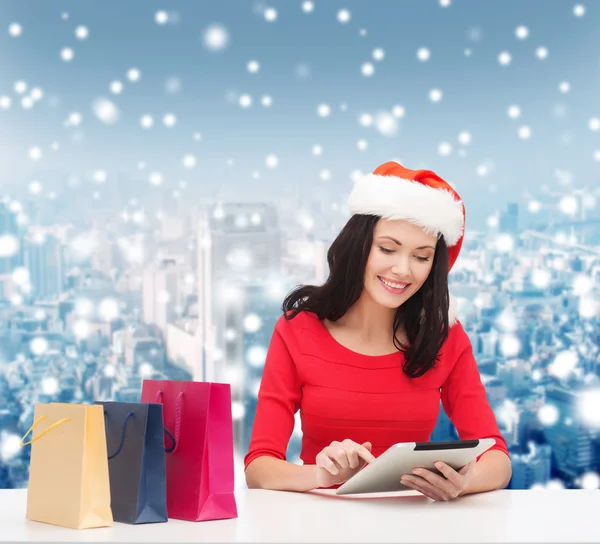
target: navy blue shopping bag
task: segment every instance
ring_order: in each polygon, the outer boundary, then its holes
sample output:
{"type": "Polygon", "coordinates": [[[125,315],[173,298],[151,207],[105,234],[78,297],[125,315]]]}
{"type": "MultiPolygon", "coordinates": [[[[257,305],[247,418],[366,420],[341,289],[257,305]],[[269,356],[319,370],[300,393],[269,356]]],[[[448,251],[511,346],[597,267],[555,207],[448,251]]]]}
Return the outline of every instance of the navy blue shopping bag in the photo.
{"type": "Polygon", "coordinates": [[[111,498],[111,507],[114,521],[132,524],[166,522],[168,519],[166,497],[166,474],[165,451],[170,451],[175,444],[169,444],[165,447],[162,404],[149,403],[127,403],[98,401],[104,408],[105,426],[108,455],[111,498]]]}

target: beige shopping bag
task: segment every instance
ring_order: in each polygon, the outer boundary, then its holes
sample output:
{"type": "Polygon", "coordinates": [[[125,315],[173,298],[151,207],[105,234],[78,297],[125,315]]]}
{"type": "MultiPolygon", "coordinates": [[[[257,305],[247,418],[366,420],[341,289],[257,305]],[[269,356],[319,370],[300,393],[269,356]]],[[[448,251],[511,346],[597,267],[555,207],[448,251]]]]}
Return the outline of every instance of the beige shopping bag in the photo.
{"type": "Polygon", "coordinates": [[[27,519],[77,529],[111,526],[113,522],[111,507],[110,487],[103,407],[99,405],[87,405],[51,403],[35,405],[33,425],[20,442],[22,446],[32,444],[27,502],[27,519]],[[29,442],[23,442],[32,430],[34,434],[29,442]]]}

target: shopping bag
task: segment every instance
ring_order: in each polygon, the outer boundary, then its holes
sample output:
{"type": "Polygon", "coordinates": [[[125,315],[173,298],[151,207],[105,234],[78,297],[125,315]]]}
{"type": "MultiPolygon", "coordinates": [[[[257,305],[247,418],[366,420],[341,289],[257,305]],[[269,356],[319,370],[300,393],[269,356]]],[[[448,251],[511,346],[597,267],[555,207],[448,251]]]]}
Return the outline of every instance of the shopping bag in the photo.
{"type": "Polygon", "coordinates": [[[99,401],[95,403],[103,406],[105,423],[110,482],[112,515],[115,521],[132,524],[167,522],[165,448],[163,429],[162,404],[108,402],[99,401]]]}
{"type": "Polygon", "coordinates": [[[162,402],[165,427],[174,435],[175,445],[174,451],[166,455],[167,479],[167,507],[169,518],[193,521],[201,521],[237,518],[237,508],[234,493],[234,466],[233,433],[231,406],[231,390],[229,384],[161,380],[143,380],[141,402],[162,402]]]}
{"type": "Polygon", "coordinates": [[[113,524],[110,502],[110,486],[103,410],[101,406],[58,403],[43,404],[39,403],[34,406],[34,423],[21,440],[22,447],[32,443],[27,499],[26,519],[77,529],[109,526],[113,524]],[[29,433],[33,433],[30,442],[24,442],[29,433]]]}

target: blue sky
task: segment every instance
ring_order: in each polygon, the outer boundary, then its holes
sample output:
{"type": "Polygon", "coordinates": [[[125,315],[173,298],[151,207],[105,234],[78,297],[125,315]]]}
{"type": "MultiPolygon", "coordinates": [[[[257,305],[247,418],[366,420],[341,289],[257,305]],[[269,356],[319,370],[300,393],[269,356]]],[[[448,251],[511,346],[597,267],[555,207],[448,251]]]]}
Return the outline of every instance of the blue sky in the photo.
{"type": "MultiPolygon", "coordinates": [[[[185,179],[193,194],[278,200],[293,190],[344,201],[352,183],[351,172],[373,170],[379,163],[398,158],[409,168],[430,168],[455,185],[464,198],[471,223],[482,227],[488,215],[513,200],[526,204],[525,190],[538,198],[542,186],[560,189],[556,171],[569,173],[573,187],[596,185],[600,162],[593,158],[600,146],[600,131],[590,129],[590,120],[599,116],[600,34],[600,4],[582,1],[586,13],[576,16],[573,1],[452,0],[446,8],[437,0],[313,0],[313,12],[302,11],[303,0],[235,1],[47,1],[3,0],[0,8],[0,97],[10,97],[11,106],[0,110],[0,158],[4,166],[0,180],[11,192],[37,179],[44,188],[41,198],[53,188],[65,199],[70,195],[58,181],[69,175],[89,180],[90,172],[100,169],[107,173],[106,186],[125,174],[146,183],[152,171],[160,173],[169,189],[185,179]],[[362,126],[360,115],[391,111],[395,105],[405,108],[394,135],[383,135],[374,125],[362,126]],[[218,52],[204,46],[203,32],[213,24],[223,25],[230,38],[228,47],[218,52]],[[93,102],[104,96],[120,110],[118,121],[109,125],[94,116],[93,102]],[[20,102],[35,87],[42,88],[44,97],[27,110],[20,102]],[[126,72],[134,66],[142,72],[138,82],[128,81],[126,72]],[[154,116],[153,128],[143,129],[139,119],[146,114],[154,116]],[[109,84],[116,79],[124,84],[122,94],[110,93],[109,84]],[[81,114],[79,126],[63,126],[71,113],[81,114]],[[157,25],[156,11],[167,10],[171,21],[157,25]],[[187,169],[181,161],[186,154],[194,154],[196,167],[187,169]],[[74,32],[81,24],[89,30],[87,39],[78,40],[74,32]],[[512,119],[506,112],[511,104],[520,106],[520,118],[512,119]],[[74,59],[65,63],[60,54],[65,47],[73,49],[74,59]],[[442,90],[442,101],[432,102],[428,95],[433,88],[442,90]],[[320,104],[330,105],[331,115],[324,118],[316,113],[320,104]],[[367,78],[360,70],[364,62],[373,64],[374,74],[367,78]],[[252,106],[244,109],[238,99],[244,93],[252,97],[252,106]],[[174,127],[165,127],[162,118],[169,113],[177,117],[174,127]],[[277,10],[277,19],[269,23],[264,17],[267,7],[277,10]],[[271,154],[278,156],[277,168],[266,167],[265,160],[271,154]],[[420,47],[431,51],[426,63],[416,57],[420,47]],[[167,82],[175,77],[180,85],[178,92],[169,92],[167,82]],[[472,137],[468,145],[461,144],[457,136],[466,130],[472,137]],[[337,15],[343,8],[350,12],[349,22],[342,24],[337,15]],[[259,61],[260,70],[252,74],[246,67],[250,60],[259,61]],[[502,52],[509,52],[512,61],[504,66],[497,59],[502,52]],[[516,27],[527,26],[527,39],[517,38],[516,27]],[[28,84],[24,95],[14,91],[18,80],[28,84]],[[31,160],[29,149],[39,147],[41,159],[31,160]],[[519,138],[519,127],[529,127],[530,138],[519,138]],[[548,56],[541,60],[535,53],[539,47],[547,48],[548,56]],[[17,22],[22,32],[14,37],[8,27],[17,22]],[[385,52],[382,61],[372,58],[377,47],[385,52]],[[273,101],[269,108],[260,103],[265,94],[273,101]],[[440,144],[450,144],[451,152],[440,154],[440,144]],[[323,154],[314,156],[312,147],[322,145],[323,154]],[[561,82],[568,82],[568,92],[560,91],[561,82]]],[[[89,191],[106,191],[95,185],[89,191]]]]}

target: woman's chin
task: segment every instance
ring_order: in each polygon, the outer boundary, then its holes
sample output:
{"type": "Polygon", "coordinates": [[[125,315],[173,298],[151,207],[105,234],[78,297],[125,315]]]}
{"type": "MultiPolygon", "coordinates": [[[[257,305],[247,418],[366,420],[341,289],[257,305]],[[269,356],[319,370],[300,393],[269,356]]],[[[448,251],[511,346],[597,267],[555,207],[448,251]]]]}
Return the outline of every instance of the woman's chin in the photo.
{"type": "Polygon", "coordinates": [[[379,296],[373,299],[381,306],[391,309],[397,309],[407,298],[403,296],[387,295],[379,296]]]}

